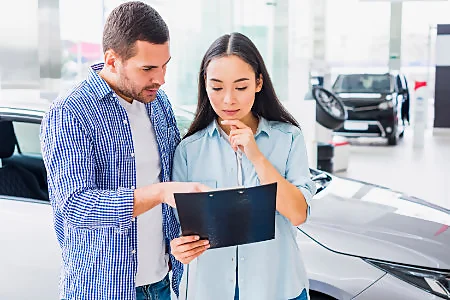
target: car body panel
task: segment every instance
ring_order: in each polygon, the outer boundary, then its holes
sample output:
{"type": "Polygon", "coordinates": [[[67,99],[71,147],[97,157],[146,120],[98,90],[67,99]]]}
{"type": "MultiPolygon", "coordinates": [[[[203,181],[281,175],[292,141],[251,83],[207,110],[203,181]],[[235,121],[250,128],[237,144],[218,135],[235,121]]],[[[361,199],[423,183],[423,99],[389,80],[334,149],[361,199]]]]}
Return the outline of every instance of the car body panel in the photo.
{"type": "Polygon", "coordinates": [[[58,287],[61,257],[61,253],[53,227],[52,209],[48,202],[21,199],[17,198],[0,196],[0,267],[0,280],[1,284],[0,293],[0,299],[51,299],[58,299],[58,287]]]}
{"type": "Polygon", "coordinates": [[[340,254],[329,250],[314,241],[299,230],[296,238],[301,252],[308,276],[311,290],[317,291],[331,296],[337,299],[351,299],[372,284],[386,273],[359,258],[340,254]]]}
{"type": "Polygon", "coordinates": [[[356,297],[353,299],[358,300],[377,300],[381,299],[398,300],[442,300],[442,298],[438,297],[423,290],[410,285],[404,281],[397,278],[389,274],[387,274],[379,280],[356,297]],[[386,298],[386,291],[390,291],[388,298],[386,298]]]}
{"type": "Polygon", "coordinates": [[[333,182],[321,193],[317,195],[312,205],[310,219],[301,228],[306,234],[324,246],[336,252],[411,265],[450,270],[450,230],[446,230],[450,224],[450,215],[448,210],[413,201],[403,195],[388,189],[356,181],[333,177],[333,182]]]}

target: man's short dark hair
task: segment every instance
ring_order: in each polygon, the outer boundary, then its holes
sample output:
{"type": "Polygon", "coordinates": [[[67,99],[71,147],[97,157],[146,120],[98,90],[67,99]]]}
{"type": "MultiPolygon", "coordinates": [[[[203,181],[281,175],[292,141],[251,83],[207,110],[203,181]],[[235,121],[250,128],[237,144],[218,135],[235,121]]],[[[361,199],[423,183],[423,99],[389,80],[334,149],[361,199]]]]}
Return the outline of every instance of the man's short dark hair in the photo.
{"type": "Polygon", "coordinates": [[[132,1],[121,4],[111,12],[106,21],[103,34],[103,51],[105,52],[110,49],[117,53],[122,59],[126,60],[132,57],[136,54],[135,45],[136,41],[144,41],[156,44],[163,44],[169,40],[169,31],[167,25],[158,12],[149,5],[139,1],[132,1]]]}

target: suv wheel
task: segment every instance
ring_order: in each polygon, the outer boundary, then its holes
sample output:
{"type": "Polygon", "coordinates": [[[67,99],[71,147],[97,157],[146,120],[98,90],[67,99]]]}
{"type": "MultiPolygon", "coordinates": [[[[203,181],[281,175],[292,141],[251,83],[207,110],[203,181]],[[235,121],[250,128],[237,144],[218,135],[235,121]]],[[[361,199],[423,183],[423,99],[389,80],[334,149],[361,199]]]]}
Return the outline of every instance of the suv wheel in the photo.
{"type": "Polygon", "coordinates": [[[394,146],[398,144],[398,137],[395,131],[391,136],[388,137],[388,145],[394,146]]]}
{"type": "Polygon", "coordinates": [[[345,108],[344,104],[336,95],[329,91],[321,87],[313,87],[312,92],[313,97],[316,101],[316,121],[320,124],[326,128],[334,130],[342,126],[347,118],[347,112],[345,108]]]}

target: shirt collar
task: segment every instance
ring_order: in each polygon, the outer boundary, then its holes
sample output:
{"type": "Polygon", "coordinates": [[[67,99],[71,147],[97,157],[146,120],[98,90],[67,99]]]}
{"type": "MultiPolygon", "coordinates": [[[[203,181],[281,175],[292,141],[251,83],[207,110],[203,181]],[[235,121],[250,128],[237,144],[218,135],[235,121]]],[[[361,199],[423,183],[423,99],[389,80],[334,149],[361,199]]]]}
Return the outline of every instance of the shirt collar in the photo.
{"type": "Polygon", "coordinates": [[[271,126],[268,120],[262,117],[260,117],[260,119],[255,137],[262,133],[264,133],[268,136],[270,136],[271,128],[271,126]]]}
{"type": "Polygon", "coordinates": [[[96,96],[96,98],[100,100],[108,98],[110,97],[106,97],[106,96],[114,92],[104,79],[100,77],[101,76],[97,73],[99,72],[103,69],[104,65],[104,63],[93,64],[89,69],[89,72],[86,80],[91,89],[92,93],[96,96]]]}
{"type": "MultiPolygon", "coordinates": [[[[264,133],[268,135],[266,136],[270,136],[271,128],[269,121],[262,117],[259,117],[259,122],[257,130],[255,136],[256,138],[259,134],[264,133]]],[[[220,131],[218,127],[219,126],[216,120],[214,120],[207,128],[210,137],[213,137],[216,133],[219,137],[220,135],[220,131]]]]}

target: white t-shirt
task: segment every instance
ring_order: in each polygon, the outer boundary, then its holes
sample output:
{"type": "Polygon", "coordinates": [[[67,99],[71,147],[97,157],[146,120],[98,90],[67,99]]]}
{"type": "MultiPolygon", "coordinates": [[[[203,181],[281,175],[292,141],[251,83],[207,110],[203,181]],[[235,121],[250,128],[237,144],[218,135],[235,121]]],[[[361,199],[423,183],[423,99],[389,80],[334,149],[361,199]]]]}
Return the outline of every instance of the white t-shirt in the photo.
{"type": "MultiPolygon", "coordinates": [[[[163,233],[162,207],[159,205],[136,218],[138,230],[138,247],[137,251],[138,265],[136,279],[136,286],[141,286],[157,282],[163,279],[168,272],[168,257],[166,251],[163,233]]],[[[145,104],[135,100],[131,103],[119,97],[120,102],[127,112],[128,118],[128,123],[131,128],[134,148],[134,155],[136,167],[136,188],[141,187],[160,182],[161,165],[157,142],[153,126],[146,110],[145,104]]]]}

